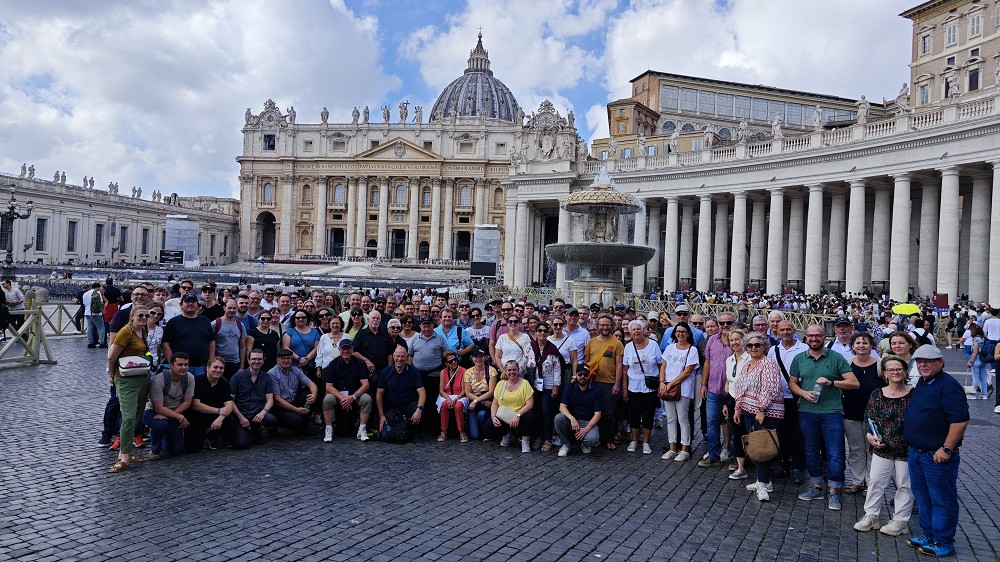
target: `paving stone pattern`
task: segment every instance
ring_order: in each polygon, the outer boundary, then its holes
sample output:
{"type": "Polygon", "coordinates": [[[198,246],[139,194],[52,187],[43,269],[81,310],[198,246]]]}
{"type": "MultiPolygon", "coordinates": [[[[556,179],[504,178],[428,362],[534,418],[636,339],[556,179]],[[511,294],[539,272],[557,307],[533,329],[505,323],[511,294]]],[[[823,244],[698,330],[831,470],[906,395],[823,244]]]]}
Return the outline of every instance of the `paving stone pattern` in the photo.
{"type": "MultiPolygon", "coordinates": [[[[101,350],[87,350],[84,339],[73,337],[51,341],[59,365],[0,369],[3,429],[0,433],[0,560],[379,560],[738,560],[915,560],[919,556],[900,538],[854,531],[851,526],[863,513],[863,496],[844,496],[843,512],[828,511],[826,503],[797,501],[798,485],[777,479],[770,503],[762,504],[724,469],[699,469],[695,463],[705,450],[699,436],[693,460],[682,463],[661,461],[658,454],[598,451],[558,459],[556,452],[521,454],[518,448],[501,449],[496,442],[460,444],[455,438],[441,445],[430,438],[405,446],[338,438],[326,445],[317,437],[299,438],[282,435],[246,452],[222,450],[145,463],[120,474],[107,474],[114,454],[96,447],[106,394],[101,350]]],[[[959,484],[961,511],[957,540],[958,560],[997,560],[1000,549],[997,426],[992,400],[970,402],[975,420],[967,432],[959,484]]],[[[653,432],[656,452],[666,441],[666,431],[653,432]]],[[[961,359],[956,352],[948,364],[961,371],[961,359]]]]}

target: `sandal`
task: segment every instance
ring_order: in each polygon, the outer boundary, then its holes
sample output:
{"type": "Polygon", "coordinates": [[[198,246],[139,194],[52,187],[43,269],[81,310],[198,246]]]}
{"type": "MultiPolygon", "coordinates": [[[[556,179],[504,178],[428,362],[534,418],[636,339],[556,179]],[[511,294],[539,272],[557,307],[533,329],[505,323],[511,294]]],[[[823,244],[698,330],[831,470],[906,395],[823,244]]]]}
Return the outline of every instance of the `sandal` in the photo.
{"type": "Polygon", "coordinates": [[[856,494],[861,490],[861,486],[856,484],[851,484],[843,488],[843,492],[846,494],[856,494]]]}
{"type": "Polygon", "coordinates": [[[612,442],[610,442],[606,444],[606,448],[609,450],[616,450],[617,448],[617,446],[612,442]]]}
{"type": "Polygon", "coordinates": [[[446,441],[447,437],[446,433],[443,432],[438,436],[437,441],[440,442],[446,441]]]}
{"type": "Polygon", "coordinates": [[[549,441],[545,441],[542,446],[541,449],[542,452],[549,452],[552,448],[552,443],[549,441]]]}
{"type": "Polygon", "coordinates": [[[133,454],[129,453],[127,456],[127,462],[130,464],[137,464],[142,463],[144,459],[143,458],[133,454]]]}
{"type": "Polygon", "coordinates": [[[123,460],[118,460],[114,465],[107,470],[108,473],[118,473],[122,472],[128,468],[129,464],[123,460]]]}
{"type": "Polygon", "coordinates": [[[460,436],[460,441],[461,443],[465,443],[469,442],[469,438],[467,434],[461,431],[460,436]]]}

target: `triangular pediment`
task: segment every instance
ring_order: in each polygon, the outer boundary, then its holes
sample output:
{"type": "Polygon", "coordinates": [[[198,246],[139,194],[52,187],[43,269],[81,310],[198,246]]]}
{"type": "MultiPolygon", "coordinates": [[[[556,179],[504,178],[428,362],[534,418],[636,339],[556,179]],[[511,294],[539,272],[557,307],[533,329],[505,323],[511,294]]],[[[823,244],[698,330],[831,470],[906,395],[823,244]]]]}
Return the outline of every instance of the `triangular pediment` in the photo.
{"type": "Polygon", "coordinates": [[[396,137],[366,151],[359,154],[355,157],[358,160],[391,160],[424,161],[443,162],[444,158],[440,155],[427,150],[403,138],[396,137]]]}

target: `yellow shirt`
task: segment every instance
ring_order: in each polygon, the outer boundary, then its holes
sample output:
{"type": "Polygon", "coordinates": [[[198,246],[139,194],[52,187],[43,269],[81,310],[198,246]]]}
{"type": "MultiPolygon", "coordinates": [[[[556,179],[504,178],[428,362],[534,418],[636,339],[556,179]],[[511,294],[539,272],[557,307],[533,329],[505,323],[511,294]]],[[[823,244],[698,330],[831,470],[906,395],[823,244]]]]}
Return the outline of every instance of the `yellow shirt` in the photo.
{"type": "Polygon", "coordinates": [[[516,411],[524,407],[528,399],[533,396],[534,390],[530,383],[521,378],[521,382],[516,390],[512,391],[507,387],[507,381],[501,381],[495,391],[494,394],[500,405],[506,406],[516,411]]]}
{"type": "Polygon", "coordinates": [[[624,347],[619,339],[612,336],[606,341],[600,341],[595,337],[590,339],[586,345],[585,356],[590,359],[588,365],[594,365],[596,362],[596,370],[592,368],[592,373],[595,382],[608,383],[614,383],[616,376],[616,357],[621,357],[624,353],[624,347]]]}

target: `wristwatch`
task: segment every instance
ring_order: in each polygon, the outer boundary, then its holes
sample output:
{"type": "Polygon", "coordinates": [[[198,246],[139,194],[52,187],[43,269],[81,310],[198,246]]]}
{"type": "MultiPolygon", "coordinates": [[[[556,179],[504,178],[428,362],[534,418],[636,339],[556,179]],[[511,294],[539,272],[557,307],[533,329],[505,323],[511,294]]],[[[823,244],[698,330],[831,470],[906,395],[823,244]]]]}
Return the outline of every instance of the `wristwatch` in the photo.
{"type": "Polygon", "coordinates": [[[953,449],[943,444],[942,449],[945,453],[950,455],[953,454],[953,449]]]}

